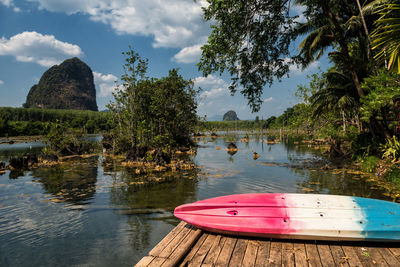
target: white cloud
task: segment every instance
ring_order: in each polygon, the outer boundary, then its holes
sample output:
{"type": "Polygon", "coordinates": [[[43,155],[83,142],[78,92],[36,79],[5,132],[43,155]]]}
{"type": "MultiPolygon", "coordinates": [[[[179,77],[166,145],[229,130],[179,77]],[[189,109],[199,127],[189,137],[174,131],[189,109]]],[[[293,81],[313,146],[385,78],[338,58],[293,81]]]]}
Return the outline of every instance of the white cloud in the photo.
{"type": "MultiPolygon", "coordinates": [[[[304,75],[305,72],[309,72],[314,70],[318,68],[320,66],[320,62],[319,61],[315,61],[311,63],[306,69],[302,70],[302,68],[299,68],[295,65],[290,65],[289,68],[290,74],[295,75],[304,75]]],[[[289,62],[290,60],[291,59],[287,58],[286,57],[285,62],[289,62]]]]}
{"type": "Polygon", "coordinates": [[[4,84],[4,83],[1,79],[0,81],[0,85],[4,84]]]}
{"type": "Polygon", "coordinates": [[[45,35],[35,32],[24,32],[13,36],[9,39],[2,37],[0,40],[0,55],[7,55],[14,56],[17,61],[26,62],[33,62],[41,65],[47,67],[57,64],[70,57],[80,56],[84,54],[79,46],[58,40],[52,35],[45,35]]]}
{"type": "Polygon", "coordinates": [[[10,0],[0,0],[0,3],[6,6],[6,7],[10,7],[12,5],[12,1],[10,0]]]}
{"type": "Polygon", "coordinates": [[[110,96],[114,90],[116,86],[115,87],[115,83],[118,79],[117,77],[112,74],[104,74],[97,72],[93,72],[94,79],[97,89],[98,87],[100,92],[99,96],[102,97],[110,96]]]}
{"type": "Polygon", "coordinates": [[[266,103],[267,103],[271,101],[275,99],[273,97],[269,97],[269,98],[264,99],[263,102],[266,103]]]}
{"type": "Polygon", "coordinates": [[[293,5],[293,10],[296,16],[297,14],[298,16],[298,18],[294,21],[301,23],[303,23],[307,21],[307,20],[303,13],[306,9],[306,6],[298,5],[293,5]]]}
{"type": "Polygon", "coordinates": [[[178,47],[183,48],[201,43],[209,33],[209,25],[203,21],[201,7],[207,5],[205,0],[198,1],[184,0],[170,0],[166,1],[154,0],[88,0],[84,1],[80,0],[27,0],[38,3],[38,8],[53,12],[64,12],[68,14],[74,14],[79,13],[88,15],[91,20],[103,23],[110,26],[119,34],[128,34],[150,36],[154,37],[153,47],[178,47]]]}
{"type": "Polygon", "coordinates": [[[173,60],[180,63],[194,63],[199,61],[201,54],[201,47],[202,45],[198,44],[200,45],[189,46],[191,47],[186,47],[182,49],[175,55],[174,54],[173,60]]]}
{"type": "Polygon", "coordinates": [[[212,98],[217,98],[223,96],[230,96],[229,85],[227,82],[220,78],[213,75],[209,75],[206,77],[198,77],[193,80],[195,86],[198,87],[202,88],[204,91],[201,92],[200,97],[209,99],[212,98]]]}
{"type": "Polygon", "coordinates": [[[0,4],[4,4],[3,5],[10,8],[11,7],[12,7],[14,12],[20,12],[21,10],[21,9],[15,6],[13,2],[13,0],[0,0],[0,4]]]}

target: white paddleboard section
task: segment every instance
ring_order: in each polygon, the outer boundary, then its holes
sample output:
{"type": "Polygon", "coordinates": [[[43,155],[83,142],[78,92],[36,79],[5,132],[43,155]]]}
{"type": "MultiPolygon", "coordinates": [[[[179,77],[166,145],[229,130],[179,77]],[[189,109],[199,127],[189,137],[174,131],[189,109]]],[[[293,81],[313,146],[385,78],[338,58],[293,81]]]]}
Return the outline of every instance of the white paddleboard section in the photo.
{"type": "Polygon", "coordinates": [[[323,237],[329,240],[335,239],[340,240],[352,240],[365,239],[364,229],[365,225],[365,217],[362,210],[353,197],[330,195],[302,194],[286,194],[288,216],[290,219],[291,228],[296,230],[295,235],[306,237],[309,239],[322,239],[317,237],[323,237]]]}

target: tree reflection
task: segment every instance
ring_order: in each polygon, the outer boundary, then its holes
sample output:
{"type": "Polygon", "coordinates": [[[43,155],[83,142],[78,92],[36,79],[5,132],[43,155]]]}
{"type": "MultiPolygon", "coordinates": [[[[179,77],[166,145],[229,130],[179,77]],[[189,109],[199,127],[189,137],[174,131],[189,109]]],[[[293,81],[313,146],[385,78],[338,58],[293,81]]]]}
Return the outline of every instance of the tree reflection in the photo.
{"type": "Polygon", "coordinates": [[[130,242],[135,249],[148,247],[152,236],[156,233],[156,221],[160,221],[174,226],[180,221],[173,216],[173,212],[174,208],[182,204],[196,201],[197,189],[197,177],[199,170],[196,169],[188,171],[158,173],[154,173],[143,175],[138,175],[130,168],[126,168],[117,172],[111,173],[113,181],[113,185],[110,191],[110,201],[113,205],[121,207],[126,207],[126,209],[115,211],[120,214],[129,215],[128,222],[132,230],[132,234],[130,237],[130,242]]]}
{"type": "Polygon", "coordinates": [[[94,198],[96,190],[97,174],[98,165],[97,167],[98,155],[90,158],[86,159],[72,160],[53,167],[43,167],[32,170],[32,176],[36,181],[41,182],[45,191],[55,196],[59,201],[63,201],[75,204],[87,204],[88,200],[94,198]]]}

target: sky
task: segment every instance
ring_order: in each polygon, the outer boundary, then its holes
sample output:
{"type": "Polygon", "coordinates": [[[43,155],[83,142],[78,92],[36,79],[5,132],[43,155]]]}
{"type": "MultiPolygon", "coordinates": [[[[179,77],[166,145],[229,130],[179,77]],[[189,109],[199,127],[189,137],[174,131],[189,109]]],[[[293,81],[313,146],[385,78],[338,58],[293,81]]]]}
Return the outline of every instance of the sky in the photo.
{"type": "MultiPolygon", "coordinates": [[[[293,67],[288,78],[284,78],[281,82],[276,81],[272,87],[266,87],[262,97],[263,103],[258,113],[252,113],[247,101],[239,92],[232,96],[229,91],[230,77],[226,75],[213,74],[203,78],[196,65],[201,55],[200,47],[206,42],[210,31],[210,23],[203,20],[201,7],[206,5],[206,0],[145,0],[0,0],[0,106],[21,107],[31,87],[38,82],[43,73],[52,66],[72,57],[78,57],[90,66],[93,72],[99,110],[104,110],[112,99],[112,92],[123,72],[124,57],[122,53],[130,46],[144,58],[149,58],[149,77],[162,77],[168,75],[168,71],[173,68],[178,68],[181,75],[186,79],[193,79],[195,86],[203,89],[198,98],[198,115],[210,118],[221,116],[229,110],[234,110],[240,119],[266,118],[280,115],[287,108],[301,102],[293,96],[298,84],[307,84],[306,76],[316,72],[320,69],[325,70],[329,64],[326,56],[315,62],[304,71],[293,67]]],[[[296,54],[298,42],[291,46],[292,52],[296,54]]],[[[301,15],[302,7],[294,7],[294,11],[301,15]]]]}

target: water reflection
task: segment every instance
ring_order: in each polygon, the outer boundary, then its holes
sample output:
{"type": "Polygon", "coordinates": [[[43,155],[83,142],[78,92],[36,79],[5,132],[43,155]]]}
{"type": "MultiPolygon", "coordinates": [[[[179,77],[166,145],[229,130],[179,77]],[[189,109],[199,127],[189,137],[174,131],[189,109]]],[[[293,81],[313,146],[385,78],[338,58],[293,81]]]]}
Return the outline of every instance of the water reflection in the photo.
{"type": "MultiPolygon", "coordinates": [[[[371,183],[360,174],[352,174],[338,169],[321,156],[321,151],[302,143],[295,139],[283,138],[280,143],[274,142],[280,136],[250,135],[248,142],[240,142],[245,133],[199,139],[199,144],[207,144],[198,148],[197,155],[192,157],[199,169],[177,172],[137,174],[136,169],[122,166],[119,159],[99,156],[73,159],[54,167],[43,167],[21,172],[6,172],[0,179],[0,265],[9,266],[63,265],[132,266],[166,235],[179,221],[173,217],[173,210],[176,206],[202,199],[230,194],[272,192],[322,193],[361,196],[386,199],[381,189],[371,189],[371,183]],[[225,149],[230,142],[235,142],[239,150],[229,155],[225,149]],[[258,159],[254,161],[254,153],[258,155],[258,159]]],[[[12,145],[0,146],[0,160],[6,160],[11,156],[20,155],[38,148],[26,143],[25,147],[12,145]]]]}
{"type": "Polygon", "coordinates": [[[45,167],[33,169],[31,175],[35,182],[40,182],[42,185],[45,192],[52,194],[54,198],[53,201],[58,202],[66,202],[74,204],[87,204],[89,200],[93,199],[96,193],[97,169],[98,156],[94,156],[94,157],[76,160],[51,167],[45,167]]]}
{"type": "Polygon", "coordinates": [[[130,241],[132,248],[146,248],[150,246],[150,242],[159,225],[158,223],[154,224],[154,222],[161,221],[174,227],[179,222],[173,215],[173,211],[175,207],[184,203],[192,202],[197,200],[197,194],[196,179],[189,179],[186,177],[196,177],[197,170],[180,173],[175,173],[157,174],[161,177],[139,177],[130,170],[126,170],[113,174],[112,177],[114,186],[110,189],[110,202],[115,206],[126,208],[113,211],[118,214],[128,216],[128,223],[131,229],[130,241]],[[155,178],[162,179],[162,182],[156,181],[155,178]]]}

